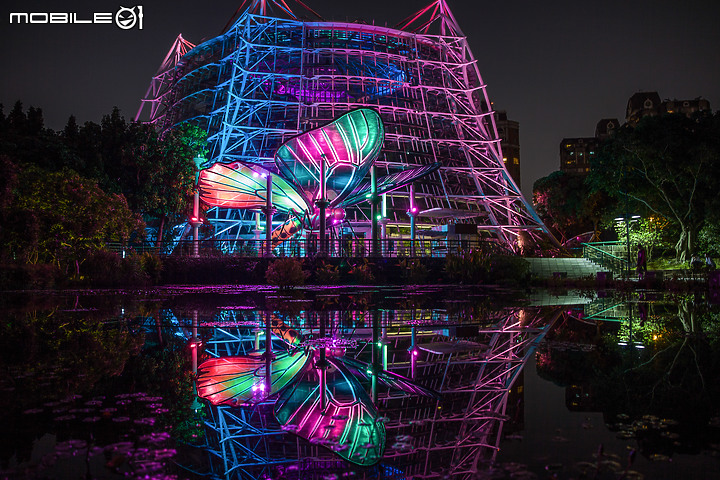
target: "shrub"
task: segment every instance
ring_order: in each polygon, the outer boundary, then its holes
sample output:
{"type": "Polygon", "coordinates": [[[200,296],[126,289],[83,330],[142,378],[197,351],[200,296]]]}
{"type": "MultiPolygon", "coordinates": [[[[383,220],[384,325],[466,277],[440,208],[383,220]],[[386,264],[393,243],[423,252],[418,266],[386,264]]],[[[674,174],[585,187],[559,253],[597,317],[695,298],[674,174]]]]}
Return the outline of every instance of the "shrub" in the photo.
{"type": "Polygon", "coordinates": [[[448,279],[452,283],[457,283],[476,284],[486,279],[488,273],[490,269],[490,256],[488,252],[483,249],[472,249],[468,250],[462,250],[456,254],[448,254],[446,258],[444,269],[448,279]]]}
{"type": "Polygon", "coordinates": [[[403,260],[397,264],[402,271],[403,277],[408,283],[417,284],[422,283],[428,278],[429,271],[426,265],[420,259],[409,259],[403,260]]]}
{"type": "Polygon", "coordinates": [[[142,270],[151,283],[155,284],[159,282],[163,266],[161,258],[157,254],[149,252],[145,252],[140,256],[140,261],[142,270]]]}
{"type": "Polygon", "coordinates": [[[323,262],[315,269],[315,275],[316,283],[320,285],[333,285],[338,284],[340,279],[340,274],[338,266],[323,262]]]}
{"type": "Polygon", "coordinates": [[[350,273],[356,281],[360,284],[369,284],[373,283],[375,279],[372,270],[371,266],[366,258],[363,262],[353,266],[350,270],[350,273]]]}
{"type": "Polygon", "coordinates": [[[81,267],[85,274],[90,284],[94,286],[114,286],[120,283],[121,278],[120,276],[122,259],[118,253],[107,250],[99,250],[91,254],[81,267]]]}
{"type": "Polygon", "coordinates": [[[503,283],[511,283],[517,285],[525,285],[529,283],[531,275],[530,264],[521,257],[509,255],[493,255],[490,260],[490,275],[493,280],[503,283]]]}
{"type": "Polygon", "coordinates": [[[296,259],[292,257],[286,257],[277,259],[269,265],[265,274],[265,279],[268,284],[280,287],[281,289],[304,285],[306,275],[302,268],[301,263],[296,259]]]}
{"type": "Polygon", "coordinates": [[[142,256],[134,253],[127,256],[121,260],[120,270],[121,274],[120,282],[124,285],[145,285],[149,282],[149,278],[145,273],[142,266],[142,256]]]}

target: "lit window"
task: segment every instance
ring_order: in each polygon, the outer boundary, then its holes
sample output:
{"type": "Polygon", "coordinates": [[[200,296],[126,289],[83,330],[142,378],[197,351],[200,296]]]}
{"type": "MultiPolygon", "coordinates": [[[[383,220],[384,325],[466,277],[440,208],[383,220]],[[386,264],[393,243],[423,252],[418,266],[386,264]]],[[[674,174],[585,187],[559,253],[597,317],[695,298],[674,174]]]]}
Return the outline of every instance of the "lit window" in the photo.
{"type": "Polygon", "coordinates": [[[514,157],[513,160],[513,164],[518,165],[519,163],[519,159],[516,157],[514,157]]]}
{"type": "Polygon", "coordinates": [[[506,163],[507,163],[507,157],[503,157],[503,162],[506,163]]]}

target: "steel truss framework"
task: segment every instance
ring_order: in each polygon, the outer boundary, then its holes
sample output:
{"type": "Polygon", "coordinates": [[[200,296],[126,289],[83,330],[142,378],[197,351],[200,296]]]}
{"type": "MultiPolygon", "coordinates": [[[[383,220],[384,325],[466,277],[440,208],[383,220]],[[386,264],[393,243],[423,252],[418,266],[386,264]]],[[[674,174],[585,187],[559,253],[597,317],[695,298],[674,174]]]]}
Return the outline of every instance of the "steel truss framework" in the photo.
{"type": "MultiPolygon", "coordinates": [[[[362,311],[304,312],[283,321],[305,334],[317,333],[321,315],[329,325],[326,334],[356,340],[358,347],[346,354],[369,362],[370,351],[379,343],[373,341],[371,325],[376,325],[381,335],[382,363],[387,370],[410,378],[441,393],[442,399],[421,398],[384,389],[379,391],[377,407],[386,420],[388,443],[381,463],[367,470],[356,470],[357,478],[443,478],[470,479],[496,458],[509,392],[527,360],[561,313],[559,308],[533,308],[511,309],[485,315],[480,323],[436,310],[381,311],[376,314],[362,311]],[[457,339],[460,329],[477,329],[471,340],[457,339]],[[411,353],[415,348],[420,354],[416,357],[411,353]]],[[[309,443],[283,431],[273,416],[271,403],[263,403],[254,408],[208,407],[209,416],[206,426],[209,450],[218,468],[217,474],[228,479],[273,478],[281,469],[289,478],[318,479],[353,468],[324,448],[309,443]]],[[[205,349],[212,357],[245,354],[264,345],[264,324],[263,317],[229,310],[223,314],[227,326],[217,326],[205,349]]],[[[278,320],[269,311],[265,319],[278,320]]]]}
{"type": "MultiPolygon", "coordinates": [[[[519,233],[553,239],[505,168],[490,101],[476,61],[445,0],[437,0],[396,29],[363,24],[275,18],[263,15],[267,1],[255,1],[224,34],[194,47],[179,36],[155,77],[142,104],[150,106],[147,119],[166,129],[183,122],[191,122],[207,129],[211,152],[209,163],[243,161],[274,170],[273,156],[278,147],[287,140],[357,107],[371,107],[381,114],[386,133],[382,153],[376,163],[379,175],[388,175],[409,168],[441,162],[441,170],[415,183],[414,204],[419,210],[418,226],[422,229],[448,223],[473,222],[509,245],[515,244],[519,233]],[[434,25],[440,33],[430,34],[434,25]]],[[[383,209],[386,237],[404,235],[409,220],[411,190],[406,187],[383,196],[383,209]]],[[[251,213],[214,208],[207,214],[218,238],[247,238],[256,226],[251,213]]],[[[348,210],[347,220],[356,230],[369,223],[370,207],[366,203],[348,210]]],[[[280,1],[281,11],[286,11],[285,1],[280,1]]],[[[143,116],[142,105],[137,120],[143,116]]]]}

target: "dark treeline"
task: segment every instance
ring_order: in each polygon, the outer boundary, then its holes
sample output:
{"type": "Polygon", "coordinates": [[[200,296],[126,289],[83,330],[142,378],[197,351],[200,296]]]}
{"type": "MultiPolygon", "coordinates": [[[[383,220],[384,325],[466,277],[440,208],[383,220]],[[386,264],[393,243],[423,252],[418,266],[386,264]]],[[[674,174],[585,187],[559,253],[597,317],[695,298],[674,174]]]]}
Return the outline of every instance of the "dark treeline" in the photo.
{"type": "Polygon", "coordinates": [[[593,240],[628,239],[634,246],[643,245],[649,254],[654,249],[662,256],[670,258],[677,264],[686,264],[694,256],[700,254],[720,256],[720,203],[717,193],[720,188],[720,113],[705,112],[690,118],[679,113],[644,117],[635,125],[625,124],[601,145],[588,175],[558,171],[536,181],[534,185],[534,201],[537,212],[559,239],[570,242],[588,232],[594,233],[593,240]],[[632,219],[628,229],[616,219],[632,219]]]}
{"type": "Polygon", "coordinates": [[[195,176],[193,157],[204,154],[205,134],[193,126],[183,126],[162,134],[152,125],[126,121],[116,107],[98,123],[86,122],[80,126],[72,115],[62,130],[56,131],[45,127],[41,108],[26,108],[18,101],[8,113],[0,104],[0,265],[48,265],[66,275],[80,277],[82,264],[110,242],[126,243],[145,238],[146,226],[150,226],[159,244],[171,225],[184,219],[195,176]]]}

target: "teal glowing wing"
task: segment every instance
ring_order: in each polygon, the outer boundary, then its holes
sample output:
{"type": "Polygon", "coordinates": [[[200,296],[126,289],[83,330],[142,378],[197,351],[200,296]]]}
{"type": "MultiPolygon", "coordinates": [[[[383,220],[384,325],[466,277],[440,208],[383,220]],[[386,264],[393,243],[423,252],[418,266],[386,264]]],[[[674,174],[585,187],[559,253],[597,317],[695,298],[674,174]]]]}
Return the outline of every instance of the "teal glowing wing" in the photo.
{"type": "MultiPolygon", "coordinates": [[[[209,168],[202,170],[199,176],[198,185],[201,200],[211,206],[240,209],[260,209],[266,206],[267,178],[270,172],[258,166],[235,162],[230,164],[216,163],[209,168]]],[[[301,196],[296,192],[295,188],[278,175],[272,175],[272,206],[282,213],[307,211],[308,206],[301,196]]]]}
{"type": "Polygon", "coordinates": [[[327,383],[325,391],[326,399],[326,410],[322,410],[317,370],[308,368],[304,373],[300,374],[295,382],[280,394],[275,407],[275,416],[285,429],[311,442],[328,448],[347,461],[362,466],[370,466],[379,462],[384,452],[386,437],[385,425],[378,420],[378,413],[368,395],[360,384],[342,364],[333,359],[327,358],[330,367],[326,372],[327,383]]]}
{"type": "Polygon", "coordinates": [[[309,357],[305,351],[283,352],[275,352],[275,357],[271,362],[271,381],[268,389],[266,379],[266,361],[259,356],[241,356],[214,358],[204,362],[198,367],[197,388],[198,396],[207,400],[214,405],[226,405],[235,406],[255,404],[284,389],[307,364],[309,357]]]}
{"type": "Polygon", "coordinates": [[[326,186],[331,207],[338,205],[347,195],[351,193],[367,174],[372,164],[379,155],[384,138],[384,127],[378,113],[369,108],[360,108],[344,114],[326,125],[305,132],[289,140],[278,149],[275,156],[275,162],[281,175],[294,185],[309,205],[319,198],[321,163],[324,157],[326,169],[326,186]]]}

